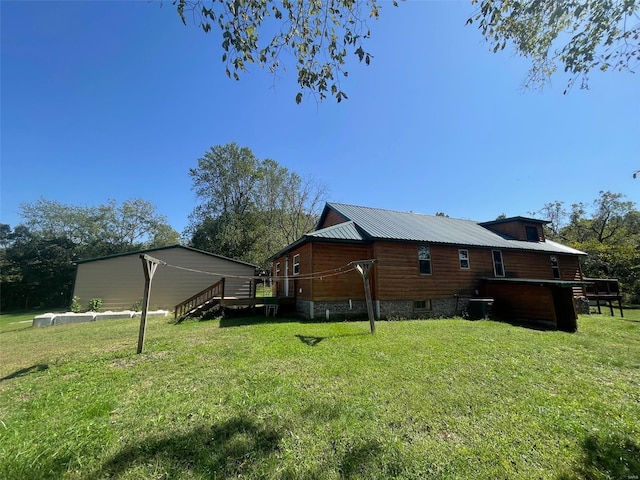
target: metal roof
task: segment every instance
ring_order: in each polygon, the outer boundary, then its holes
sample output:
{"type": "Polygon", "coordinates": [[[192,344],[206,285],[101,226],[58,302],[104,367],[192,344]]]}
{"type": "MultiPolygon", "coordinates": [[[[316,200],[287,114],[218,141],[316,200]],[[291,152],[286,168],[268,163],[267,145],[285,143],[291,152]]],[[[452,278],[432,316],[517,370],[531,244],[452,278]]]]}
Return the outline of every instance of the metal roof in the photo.
{"type": "MultiPolygon", "coordinates": [[[[514,239],[506,235],[494,232],[473,221],[439,216],[432,216],[410,212],[404,212],[336,203],[327,203],[322,218],[332,209],[350,221],[346,224],[341,224],[315,231],[307,235],[321,236],[328,239],[333,232],[347,233],[334,227],[353,224],[359,234],[371,240],[387,240],[419,242],[506,249],[527,250],[563,254],[585,255],[585,253],[552,241],[534,242],[514,239]]],[[[354,236],[352,240],[358,239],[354,236]]]]}
{"type": "Polygon", "coordinates": [[[92,258],[79,260],[74,262],[76,264],[80,264],[120,257],[132,255],[147,254],[162,250],[179,248],[222,259],[256,268],[259,266],[250,263],[213,253],[182,245],[169,245],[171,246],[166,246],[134,251],[127,252],[92,258]]]}
{"type": "Polygon", "coordinates": [[[306,234],[307,237],[322,238],[340,240],[363,241],[367,239],[360,231],[352,220],[347,222],[332,226],[306,234]]]}

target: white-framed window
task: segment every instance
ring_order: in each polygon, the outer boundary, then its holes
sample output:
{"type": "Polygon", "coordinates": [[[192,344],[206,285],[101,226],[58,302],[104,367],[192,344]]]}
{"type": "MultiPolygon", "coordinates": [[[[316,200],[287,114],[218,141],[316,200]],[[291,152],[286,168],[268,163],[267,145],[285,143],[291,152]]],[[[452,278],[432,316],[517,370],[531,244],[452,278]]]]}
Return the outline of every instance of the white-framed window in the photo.
{"type": "Polygon", "coordinates": [[[281,262],[277,262],[275,266],[275,275],[276,279],[279,279],[281,270],[280,263],[281,262]]]}
{"type": "Polygon", "coordinates": [[[494,275],[497,277],[505,277],[505,272],[502,254],[501,250],[492,250],[493,263],[494,267],[494,275]]]}
{"type": "Polygon", "coordinates": [[[468,250],[464,249],[460,249],[459,252],[459,259],[460,269],[470,269],[469,254],[468,250]]]}
{"type": "Polygon", "coordinates": [[[299,275],[300,271],[300,256],[301,255],[297,254],[293,256],[293,275],[299,275]]]}
{"type": "Polygon", "coordinates": [[[430,247],[425,245],[419,245],[418,249],[419,271],[421,275],[429,275],[432,273],[431,262],[430,247]]]}
{"type": "Polygon", "coordinates": [[[413,302],[414,311],[427,311],[432,310],[432,307],[431,300],[419,300],[413,302]]]}
{"type": "Polygon", "coordinates": [[[550,258],[551,262],[553,277],[555,279],[560,279],[561,277],[559,264],[557,256],[553,255],[550,258]]]}

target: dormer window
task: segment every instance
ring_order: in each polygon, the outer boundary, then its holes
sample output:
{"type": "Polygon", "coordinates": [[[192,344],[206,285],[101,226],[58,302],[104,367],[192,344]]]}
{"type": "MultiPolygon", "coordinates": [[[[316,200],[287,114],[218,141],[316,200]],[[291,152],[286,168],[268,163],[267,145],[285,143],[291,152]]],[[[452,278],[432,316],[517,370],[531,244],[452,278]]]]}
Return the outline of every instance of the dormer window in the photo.
{"type": "Polygon", "coordinates": [[[530,242],[537,242],[539,241],[538,228],[535,226],[525,226],[526,239],[530,242]]]}

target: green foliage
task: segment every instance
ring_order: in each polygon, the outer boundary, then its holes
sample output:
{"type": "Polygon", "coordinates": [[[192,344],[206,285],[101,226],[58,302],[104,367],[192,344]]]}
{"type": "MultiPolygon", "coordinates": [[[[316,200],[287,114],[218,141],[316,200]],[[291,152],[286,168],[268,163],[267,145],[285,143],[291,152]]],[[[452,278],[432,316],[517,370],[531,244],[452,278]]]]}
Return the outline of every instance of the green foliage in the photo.
{"type": "MultiPolygon", "coordinates": [[[[306,92],[322,100],[331,95],[338,102],[348,98],[341,86],[341,79],[348,76],[346,65],[351,57],[368,66],[374,56],[364,48],[371,35],[369,20],[378,18],[382,8],[380,0],[339,0],[321,1],[261,0],[173,0],[183,24],[192,19],[207,33],[219,27],[226,75],[238,81],[250,64],[256,64],[276,75],[287,70],[282,56],[292,56],[300,89],[295,98],[296,103],[301,103],[306,92]]],[[[588,87],[588,74],[593,70],[632,70],[640,54],[640,24],[638,20],[639,0],[580,1],[568,0],[470,0],[479,6],[466,23],[476,24],[493,52],[505,49],[509,45],[513,45],[517,53],[531,60],[532,65],[525,86],[540,87],[560,68],[569,75],[567,91],[580,78],[584,87],[588,87]]]]}
{"type": "Polygon", "coordinates": [[[557,201],[547,204],[538,213],[551,222],[547,237],[561,242],[585,252],[589,255],[582,262],[583,274],[588,277],[605,278],[618,278],[627,300],[634,302],[640,301],[640,213],[633,202],[624,200],[624,195],[601,190],[600,196],[589,205],[582,203],[573,204],[569,210],[565,209],[563,202],[557,201]]]}
{"type": "Polygon", "coordinates": [[[103,302],[102,298],[93,298],[89,300],[88,306],[88,310],[94,312],[98,312],[102,306],[103,302]]]}
{"type": "Polygon", "coordinates": [[[588,88],[588,73],[595,69],[606,71],[610,69],[631,71],[640,53],[640,24],[638,20],[639,0],[586,1],[556,0],[521,1],[517,0],[472,0],[472,3],[479,3],[479,9],[466,23],[477,22],[478,27],[494,52],[505,49],[506,45],[513,44],[517,53],[531,60],[532,64],[526,85],[538,87],[547,83],[550,76],[560,68],[569,75],[567,90],[580,78],[584,88],[588,88]]]}
{"type": "Polygon", "coordinates": [[[1,275],[2,289],[1,301],[2,309],[23,308],[42,306],[54,306],[59,307],[69,305],[73,277],[74,245],[69,239],[62,237],[44,237],[33,232],[23,226],[17,226],[9,236],[7,247],[0,250],[2,254],[0,258],[2,265],[1,275]]]}
{"type": "Polygon", "coordinates": [[[142,311],[143,303],[143,299],[141,299],[137,301],[131,306],[131,310],[135,312],[139,312],[142,311]]]}
{"type": "Polygon", "coordinates": [[[340,79],[349,75],[344,69],[348,54],[355,55],[359,61],[369,65],[373,56],[363,48],[370,35],[367,19],[378,19],[381,7],[378,0],[341,0],[304,2],[300,1],[247,0],[242,2],[235,0],[174,0],[178,13],[184,23],[194,17],[206,34],[218,26],[221,33],[223,53],[222,57],[227,77],[238,80],[249,64],[257,64],[275,75],[286,69],[281,65],[282,53],[290,54],[294,59],[297,71],[297,80],[301,90],[296,96],[296,102],[301,103],[304,92],[312,92],[322,100],[331,95],[339,102],[347,98],[340,85],[340,79]],[[266,39],[261,35],[266,32],[266,39]]]}
{"type": "Polygon", "coordinates": [[[324,200],[325,188],[312,180],[304,179],[270,159],[258,160],[249,148],[231,143],[212,147],[198,161],[198,167],[190,169],[194,189],[200,200],[199,204],[191,215],[191,223],[188,231],[193,247],[267,267],[267,258],[276,251],[313,229],[320,208],[324,200]]]}
{"type": "Polygon", "coordinates": [[[0,224],[0,260],[2,287],[1,308],[10,308],[36,306],[66,307],[70,304],[73,285],[74,261],[146,248],[179,243],[179,235],[166,222],[166,218],[156,213],[155,208],[151,203],[138,199],[127,200],[121,204],[111,201],[106,204],[93,207],[73,206],[41,198],[35,202],[22,204],[19,209],[25,225],[19,225],[12,231],[9,225],[0,224]]]}
{"type": "Polygon", "coordinates": [[[38,329],[1,322],[0,379],[0,440],[0,477],[7,480],[49,478],[294,479],[595,479],[632,478],[640,469],[640,409],[637,386],[640,381],[640,310],[626,310],[624,319],[601,315],[579,317],[579,333],[544,332],[488,321],[470,322],[459,320],[379,322],[375,337],[369,333],[368,322],[313,323],[255,317],[171,324],[164,319],[148,319],[145,354],[135,355],[138,322],[119,320],[38,329]]]}
{"type": "Polygon", "coordinates": [[[41,198],[35,202],[20,205],[20,213],[24,223],[30,230],[44,237],[63,237],[73,243],[80,258],[90,258],[119,253],[147,247],[153,243],[156,236],[161,244],[163,238],[177,239],[164,216],[157,214],[153,203],[140,199],[129,199],[118,205],[113,199],[102,205],[88,207],[62,204],[58,202],[41,198]]]}
{"type": "Polygon", "coordinates": [[[70,307],[71,312],[75,313],[79,313],[82,307],[79,296],[73,296],[72,301],[70,307]]]}

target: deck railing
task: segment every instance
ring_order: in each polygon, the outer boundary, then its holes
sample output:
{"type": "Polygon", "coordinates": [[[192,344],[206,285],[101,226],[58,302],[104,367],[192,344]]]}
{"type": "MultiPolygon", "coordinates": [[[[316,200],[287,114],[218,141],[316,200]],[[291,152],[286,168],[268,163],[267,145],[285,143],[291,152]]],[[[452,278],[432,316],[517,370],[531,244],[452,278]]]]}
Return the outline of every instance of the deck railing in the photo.
{"type": "Polygon", "coordinates": [[[598,313],[601,313],[601,300],[604,304],[609,306],[612,317],[614,313],[612,301],[617,301],[621,316],[623,318],[622,296],[620,292],[619,283],[618,279],[583,278],[583,280],[592,284],[586,287],[586,296],[588,300],[595,301],[598,309],[598,313]]]}
{"type": "Polygon", "coordinates": [[[225,278],[222,279],[194,295],[188,299],[175,306],[174,318],[181,318],[193,310],[214,299],[224,299],[224,292],[225,278]]]}

